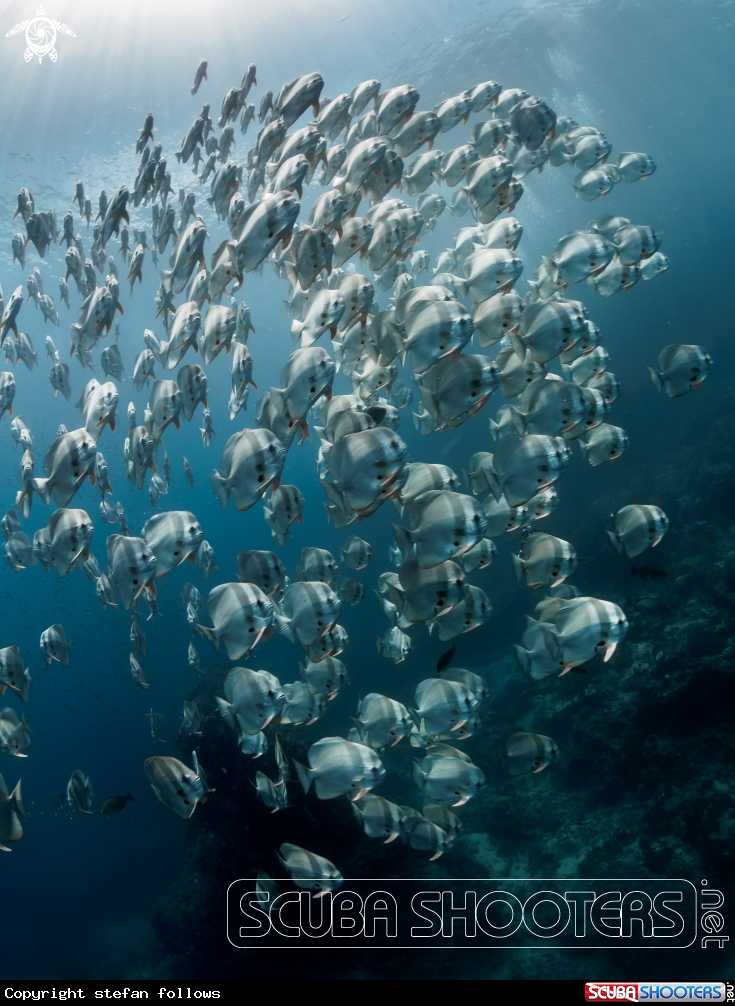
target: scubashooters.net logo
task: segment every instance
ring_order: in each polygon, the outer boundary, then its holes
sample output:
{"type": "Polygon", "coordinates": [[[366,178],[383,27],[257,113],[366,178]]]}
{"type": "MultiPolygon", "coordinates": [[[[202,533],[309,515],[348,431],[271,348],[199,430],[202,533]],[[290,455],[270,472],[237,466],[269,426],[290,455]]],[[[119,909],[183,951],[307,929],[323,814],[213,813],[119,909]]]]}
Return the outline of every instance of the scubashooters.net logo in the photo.
{"type": "Polygon", "coordinates": [[[430,946],[544,948],[686,948],[697,941],[698,892],[690,882],[680,879],[668,880],[345,880],[338,891],[323,893],[296,889],[289,880],[276,880],[278,893],[256,892],[255,880],[236,880],[227,891],[227,937],[235,947],[354,946],[426,947],[430,946]]]}
{"type": "Polygon", "coordinates": [[[44,56],[48,55],[51,62],[56,62],[58,55],[55,47],[58,32],[72,37],[76,37],[74,32],[64,23],[48,18],[44,9],[41,5],[36,12],[36,17],[16,24],[7,32],[5,38],[25,32],[25,38],[27,47],[24,54],[25,61],[29,63],[35,54],[41,63],[44,56]]]}

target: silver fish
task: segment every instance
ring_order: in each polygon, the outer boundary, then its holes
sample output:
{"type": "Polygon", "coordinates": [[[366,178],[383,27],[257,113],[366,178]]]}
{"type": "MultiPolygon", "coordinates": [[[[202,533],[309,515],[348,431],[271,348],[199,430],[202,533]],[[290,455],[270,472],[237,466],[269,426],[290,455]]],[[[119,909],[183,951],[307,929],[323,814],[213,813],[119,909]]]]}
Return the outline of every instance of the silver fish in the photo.
{"type": "Polygon", "coordinates": [[[323,717],[327,710],[327,696],[319,692],[313,692],[305,682],[299,681],[294,683],[284,685],[283,690],[286,701],[280,716],[280,722],[284,724],[300,724],[311,725],[323,717]]]}
{"type": "Polygon", "coordinates": [[[203,538],[202,528],[193,513],[186,511],[166,511],[150,518],[143,527],[142,536],[148,544],[155,557],[156,565],[156,578],[160,578],[182,563],[188,558],[191,565],[196,561],[197,553],[203,538]]]}
{"type": "MultiPolygon", "coordinates": [[[[23,827],[21,819],[29,817],[22,802],[21,785],[20,779],[11,794],[4,779],[0,774],[0,843],[12,843],[19,841],[23,836],[23,827]]],[[[0,849],[7,852],[11,851],[6,845],[0,844],[0,849]]]]}
{"type": "Polygon", "coordinates": [[[404,594],[404,601],[401,614],[407,625],[427,621],[448,611],[466,595],[468,587],[464,580],[464,573],[457,564],[451,561],[445,561],[429,569],[422,568],[415,556],[409,556],[402,564],[399,573],[400,586],[404,594]]]}
{"type": "Polygon", "coordinates": [[[336,624],[341,607],[340,601],[328,585],[320,582],[299,582],[290,583],[285,589],[283,603],[276,611],[275,619],[277,631],[293,641],[297,640],[307,649],[336,624]]]}
{"type": "Polygon", "coordinates": [[[25,753],[31,746],[30,729],[23,714],[19,720],[14,710],[9,706],[0,711],[0,751],[11,756],[24,758],[29,756],[25,753]]]}
{"type": "Polygon", "coordinates": [[[505,752],[506,762],[510,776],[516,776],[540,772],[559,757],[559,750],[555,742],[548,736],[525,732],[520,732],[512,735],[507,742],[505,752]]]}
{"type": "Polygon", "coordinates": [[[121,534],[115,534],[107,538],[107,559],[110,572],[109,577],[111,584],[121,600],[126,610],[130,610],[145,588],[155,593],[156,558],[145,540],[121,534]]]}
{"type": "Polygon", "coordinates": [[[529,587],[536,588],[543,586],[552,587],[558,586],[566,577],[571,575],[577,564],[575,550],[569,543],[551,535],[540,533],[534,533],[526,538],[523,543],[521,556],[513,555],[511,557],[516,578],[519,582],[523,579],[529,587]]]}
{"type": "Polygon", "coordinates": [[[412,731],[413,722],[407,709],[399,702],[379,693],[370,693],[360,700],[355,717],[352,718],[358,728],[361,742],[377,751],[389,745],[393,746],[412,731]]]}
{"type": "Polygon", "coordinates": [[[194,364],[182,366],[177,375],[176,383],[180,391],[182,403],[181,410],[185,420],[190,423],[198,404],[202,403],[206,410],[208,403],[208,383],[206,374],[201,366],[194,364]]]}
{"type": "Polygon", "coordinates": [[[339,737],[326,737],[311,745],[308,752],[309,768],[294,760],[298,776],[305,793],[309,791],[313,782],[318,799],[333,799],[344,794],[349,795],[352,800],[357,800],[382,782],[385,775],[385,767],[376,753],[365,745],[346,741],[339,737]]]}
{"type": "Polygon", "coordinates": [[[291,485],[280,485],[278,489],[269,491],[267,498],[267,503],[264,507],[264,518],[271,530],[271,534],[279,546],[284,547],[286,543],[286,538],[291,537],[290,526],[294,521],[303,524],[303,512],[305,505],[305,500],[298,487],[291,485]]]}
{"type": "Polygon", "coordinates": [[[216,495],[225,510],[231,496],[237,509],[243,511],[249,509],[262,497],[269,487],[278,488],[286,453],[282,445],[270,431],[245,429],[229,438],[221,458],[220,471],[215,470],[209,477],[216,495]]]}
{"type": "Polygon", "coordinates": [[[81,770],[75,770],[72,774],[67,787],[67,799],[69,806],[84,813],[91,813],[91,805],[94,792],[89,776],[85,776],[81,770]]]}
{"type": "Polygon", "coordinates": [[[412,640],[396,625],[391,628],[387,629],[383,637],[377,637],[377,644],[378,652],[387,659],[392,659],[396,664],[412,658],[413,646],[412,640]]]}
{"type": "Polygon", "coordinates": [[[660,393],[663,389],[670,398],[683,396],[701,385],[706,378],[712,366],[712,359],[701,346],[692,345],[672,344],[661,351],[658,358],[658,371],[648,367],[653,384],[660,393]]]}
{"type": "Polygon", "coordinates": [[[286,583],[286,568],[275,553],[267,551],[248,550],[239,553],[236,559],[239,578],[241,582],[254,584],[270,596],[283,590],[286,583]]]}
{"type": "Polygon", "coordinates": [[[296,569],[297,579],[309,582],[320,582],[334,585],[338,572],[338,566],[331,553],[327,550],[313,547],[307,547],[302,550],[299,563],[296,569]]]}
{"type": "Polygon", "coordinates": [[[221,714],[228,724],[246,734],[253,736],[259,733],[275,716],[279,715],[285,704],[285,696],[278,679],[267,671],[254,671],[248,668],[237,667],[230,670],[225,680],[223,688],[226,699],[217,698],[217,703],[221,714]]]}
{"type": "Polygon", "coordinates": [[[650,505],[628,505],[619,510],[615,517],[615,532],[607,532],[610,541],[619,554],[623,549],[629,558],[635,558],[648,548],[657,546],[669,529],[669,519],[659,507],[650,505]]]}
{"type": "Polygon", "coordinates": [[[454,806],[461,806],[484,788],[487,782],[483,771],[473,764],[467,755],[445,744],[434,744],[420,763],[414,760],[413,777],[414,781],[423,791],[425,796],[437,801],[454,806]]]}
{"type": "Polygon", "coordinates": [[[346,538],[340,549],[340,558],[347,568],[353,570],[360,570],[365,568],[373,562],[374,558],[374,553],[371,545],[364,540],[353,535],[346,538]]]}
{"type": "Polygon", "coordinates": [[[60,623],[56,623],[42,632],[40,639],[40,646],[48,665],[52,660],[56,660],[63,666],[68,666],[69,662],[69,654],[71,643],[67,642],[63,627],[60,623]]]}
{"type": "Polygon", "coordinates": [[[58,506],[63,507],[68,504],[87,476],[94,485],[94,465],[96,457],[96,444],[94,438],[83,428],[63,435],[56,438],[49,447],[44,458],[44,471],[47,477],[34,479],[34,488],[48,506],[52,494],[58,506]]]}
{"type": "Polygon", "coordinates": [[[436,627],[438,638],[443,641],[449,641],[464,633],[471,631],[486,623],[492,612],[492,607],[486,593],[478,587],[469,585],[467,594],[448,612],[429,624],[429,631],[436,627]]]}
{"type": "Polygon", "coordinates": [[[318,892],[317,898],[328,892],[339,889],[343,882],[343,878],[338,869],[327,859],[290,843],[283,843],[280,847],[280,853],[279,858],[290,874],[295,886],[318,892]]]}
{"type": "Polygon", "coordinates": [[[84,510],[67,508],[55,511],[49,519],[47,527],[48,553],[51,563],[61,578],[67,574],[81,555],[85,560],[89,558],[89,549],[95,531],[90,517],[84,510]]]}
{"type": "Polygon", "coordinates": [[[628,445],[628,437],[623,429],[606,423],[600,423],[585,438],[578,441],[581,451],[591,466],[596,466],[608,461],[615,460],[623,454],[628,445]]]}
{"type": "Polygon", "coordinates": [[[189,769],[184,763],[172,757],[156,756],[146,759],[143,766],[156,796],[162,804],[184,819],[190,818],[199,802],[204,802],[209,788],[204,774],[197,760],[196,752],[193,752],[194,770],[189,769]]]}
{"type": "Polygon", "coordinates": [[[236,660],[249,653],[269,630],[273,621],[274,609],[273,602],[260,588],[251,583],[226,583],[211,589],[207,602],[207,611],[213,623],[212,628],[200,625],[200,629],[217,651],[222,640],[229,659],[236,660]]]}
{"type": "Polygon", "coordinates": [[[355,816],[362,826],[367,836],[371,838],[380,838],[387,844],[404,835],[407,823],[410,817],[408,810],[372,793],[368,793],[358,801],[353,802],[352,806],[355,816]]]}

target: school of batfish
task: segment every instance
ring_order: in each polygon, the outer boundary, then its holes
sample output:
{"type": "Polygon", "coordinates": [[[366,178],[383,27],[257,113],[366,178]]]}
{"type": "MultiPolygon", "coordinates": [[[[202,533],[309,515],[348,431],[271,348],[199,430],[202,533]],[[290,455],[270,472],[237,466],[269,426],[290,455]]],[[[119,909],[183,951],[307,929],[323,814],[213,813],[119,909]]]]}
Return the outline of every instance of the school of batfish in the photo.
{"type": "MultiPolygon", "coordinates": [[[[71,310],[71,279],[83,301],[70,331],[70,353],[92,369],[94,349],[110,334],[121,307],[117,257],[125,261],[131,294],[149,252],[153,265],[170,249],[154,304],[168,338],[145,329],[131,378],[136,390],[151,387],[143,417],[129,404],[124,456],[127,477],[157,507],[171,484],[171,459],[156,460],[164,432],[193,420],[201,404],[202,440],[209,447],[214,433],[206,370],[225,349],[233,376],[227,410],[231,422],[247,409],[255,368],[247,338],[255,329],[248,304],[232,295],[268,261],[286,283],[295,349],[281,370],[281,388],[270,387],[259,399],[255,424],[232,433],[209,480],[222,507],[245,511],[261,503],[276,546],[285,546],[293,521],[303,522],[304,495],[282,479],[291,444],[309,436],[309,418],[320,443],[317,469],[328,518],[340,529],[365,521],[390,499],[399,514],[388,570],[379,577],[378,600],[389,624],[377,644],[379,653],[398,664],[412,655],[411,629],[422,623],[446,642],[485,623],[492,612],[486,593],[466,578],[492,563],[496,537],[521,529],[522,545],[512,560],[518,581],[546,591],[516,648],[519,664],[534,679],[566,673],[600,655],[609,660],[627,632],[622,608],[563,583],[578,563],[573,544],[530,528],[557,507],[556,483],[565,472],[574,440],[592,467],[620,457],[628,445],[625,431],[607,420],[620,389],[598,328],[567,289],[583,282],[606,298],[659,275],[669,267],[654,229],[611,214],[563,236],[536,267],[524,298],[515,289],[524,268],[517,252],[523,228],[514,215],[530,171],[572,164],[574,191],[586,202],[653,175],[655,164],[648,154],[629,152],[607,164],[612,145],[599,130],[557,115],[542,98],[488,80],[421,112],[417,89],[369,80],[331,100],[322,96],[324,81],[315,71],[263,95],[258,110],[246,99],[258,80],[251,64],[240,85],[226,92],[216,130],[206,103],[174,154],[211,192],[199,213],[194,192],[181,187],[175,207],[169,166],[148,114],[135,146],[140,165],[132,185],[99,194],[97,214],[81,179],[59,231],[55,210],[38,210],[28,188],[20,189],[15,215],[26,227],[12,238],[13,259],[23,270],[30,244],[43,259],[51,242],[65,243],[66,274],[58,280],[60,302],[71,310]],[[496,391],[505,401],[489,424],[495,450],[469,457],[463,480],[445,464],[411,463],[399,433],[400,410],[418,401],[412,422],[423,436],[458,427],[479,413],[496,391]],[[473,219],[434,260],[418,245],[446,211],[473,219]],[[232,159],[238,117],[242,136],[257,117],[261,127],[243,165],[232,159]],[[473,117],[468,143],[443,151],[433,144],[473,117]],[[332,396],[332,383],[339,369],[352,380],[353,394],[332,396]],[[95,228],[87,258],[74,211],[95,228]],[[130,223],[130,211],[151,206],[150,231],[130,223]],[[304,220],[301,201],[305,187],[322,187],[304,220]],[[225,233],[206,265],[204,245],[212,230],[225,233]],[[108,252],[111,237],[119,239],[118,257],[108,252]]],[[[188,628],[233,662],[218,707],[246,757],[257,758],[274,748],[277,780],[257,771],[256,794],[273,813],[288,806],[296,784],[323,800],[347,796],[366,835],[389,842],[398,837],[435,858],[452,847],[461,823],[454,812],[486,785],[485,775],[457,745],[480,729],[487,682],[472,671],[452,666],[453,647],[415,691],[413,709],[377,692],[361,697],[348,737],[323,737],[308,748],[308,766],[288,758],[267,725],[314,723],[350,682],[340,655],[349,641],[339,621],[341,606],[361,603],[366,589],[324,548],[305,547],[293,581],[275,552],[248,550],[236,556],[239,581],[215,585],[205,600],[190,582],[182,592],[188,628]],[[373,793],[387,775],[379,751],[405,738],[416,754],[411,772],[424,800],[421,812],[373,793]],[[283,684],[270,671],[238,665],[275,632],[305,650],[300,681],[283,684]]],[[[60,427],[36,475],[33,435],[22,415],[12,418],[16,385],[12,369],[0,374],[0,416],[9,413],[11,434],[22,453],[15,506],[1,519],[5,561],[17,571],[39,564],[63,577],[82,568],[103,607],[121,607],[132,615],[130,669],[138,687],[149,688],[143,665],[148,641],[138,618],[143,601],[156,613],[156,581],[189,559],[207,580],[216,558],[194,513],[155,511],[135,536],[114,493],[100,440],[116,423],[124,366],[116,338],[100,352],[105,384],[91,379],[79,396],[80,428],[60,427]],[[90,514],[72,504],[86,478],[100,495],[100,519],[120,529],[107,538],[104,569],[91,552],[95,529],[90,514]],[[21,523],[30,520],[35,497],[57,508],[31,538],[21,523]]],[[[186,820],[208,795],[207,778],[194,753],[193,768],[172,757],[150,756],[143,768],[160,802],[186,820]]],[[[662,348],[651,381],[672,398],[688,393],[705,379],[712,363],[702,346],[677,344],[662,348]]],[[[656,505],[630,503],[617,513],[610,541],[631,559],[659,543],[669,524],[656,505]]],[[[6,304],[0,291],[0,344],[6,363],[38,366],[38,354],[23,326],[24,287],[18,284],[6,304]]],[[[279,855],[295,884],[321,893],[338,888],[343,876],[330,860],[286,842],[279,855]]],[[[540,771],[559,755],[551,737],[517,732],[508,741],[504,761],[511,776],[540,771]]],[[[16,645],[0,649],[0,689],[28,702],[32,680],[16,645]]],[[[13,844],[23,835],[21,783],[11,793],[0,775],[0,841],[13,844]]],[[[0,750],[25,758],[32,741],[27,721],[9,706],[0,712],[0,750]]],[[[59,311],[36,264],[26,279],[27,298],[59,329],[59,311]]],[[[339,562],[356,574],[376,558],[369,542],[352,533],[341,546],[339,562]]],[[[39,643],[46,660],[69,664],[71,643],[57,623],[43,630],[39,643]]],[[[53,394],[71,395],[70,371],[49,335],[45,337],[53,394]]],[[[94,787],[78,769],[68,783],[67,801],[90,814],[94,787]]],[[[182,729],[198,736],[205,725],[195,702],[184,703],[182,729]]],[[[257,885],[264,905],[279,889],[263,871],[257,885]]],[[[118,814],[132,796],[105,799],[101,813],[118,814]]],[[[191,94],[207,79],[207,61],[201,61],[191,94]]],[[[160,715],[150,710],[151,735],[159,740],[160,715]]],[[[200,672],[200,655],[190,641],[189,664],[200,672]]],[[[194,471],[184,457],[185,480],[194,485],[194,471]]]]}

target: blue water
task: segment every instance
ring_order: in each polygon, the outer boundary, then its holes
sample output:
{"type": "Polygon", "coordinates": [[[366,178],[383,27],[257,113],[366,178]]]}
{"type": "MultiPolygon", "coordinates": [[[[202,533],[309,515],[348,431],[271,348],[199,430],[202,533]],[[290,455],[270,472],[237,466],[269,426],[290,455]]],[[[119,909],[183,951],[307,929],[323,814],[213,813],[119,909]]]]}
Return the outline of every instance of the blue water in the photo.
{"type": "MultiPolygon", "coordinates": [[[[249,101],[303,72],[319,69],[332,97],[373,76],[389,86],[410,81],[421,93],[420,109],[488,78],[544,96],[560,114],[597,126],[621,150],[648,151],[659,168],[645,184],[619,185],[605,201],[588,204],[575,199],[570,166],[527,176],[516,214],[525,227],[520,249],[526,276],[562,235],[605,212],[625,215],[662,233],[669,273],[606,301],[580,284],[571,291],[588,305],[624,390],[610,417],[629,432],[630,447],[621,461],[592,470],[577,452],[558,489],[562,503],[542,529],[577,543],[577,551],[591,558],[572,579],[582,592],[629,590],[628,581],[606,581],[611,554],[604,545],[603,522],[625,501],[625,485],[640,485],[649,470],[669,470],[669,482],[650,491],[685,497],[689,488],[679,458],[693,447],[689,431],[703,415],[721,417],[732,374],[732,165],[735,152],[729,105],[733,82],[733,7],[718,0],[651,0],[647,2],[509,2],[342,5],[330,3],[225,4],[59,3],[47,12],[72,27],[77,38],[58,36],[58,62],[23,62],[23,37],[1,38],[4,88],[0,117],[0,278],[6,299],[38,264],[47,290],[58,301],[58,277],[64,273],[63,249],[53,244],[43,262],[29,246],[25,273],[11,259],[12,215],[20,185],[30,188],[40,209],[53,205],[60,225],[80,177],[96,209],[97,193],[135,180],[134,142],[146,113],[152,110],[176,190],[191,186],[210,229],[209,255],[226,233],[204,202],[208,192],[172,154],[205,100],[216,117],[222,96],[255,61],[259,77],[249,101]],[[716,364],[703,388],[679,401],[657,396],[647,375],[662,346],[674,342],[703,344],[716,364]],[[195,66],[206,55],[210,74],[194,98],[189,93],[195,66]]],[[[248,412],[228,420],[229,360],[223,354],[207,369],[216,438],[207,450],[198,434],[199,418],[165,434],[174,483],[161,506],[194,511],[215,551],[218,568],[204,584],[195,567],[179,568],[158,582],[160,615],[147,622],[149,691],[136,690],[128,669],[129,618],[122,609],[101,611],[92,583],[78,571],[59,581],[54,571],[0,569],[3,646],[18,644],[35,680],[25,713],[34,735],[28,760],[3,759],[0,769],[11,787],[20,776],[30,818],[22,841],[0,863],[4,903],[12,906],[12,924],[3,926],[0,972],[6,978],[126,977],[153,973],[165,955],[149,926],[150,909],[177,876],[188,826],[157,803],[141,767],[150,754],[178,754],[175,741],[182,702],[194,685],[186,657],[190,637],[178,593],[188,578],[202,590],[236,579],[236,552],[273,547],[261,509],[223,512],[207,481],[231,432],[252,424],[259,392],[251,391],[248,412]],[[54,805],[76,767],[92,776],[96,810],[106,796],[131,790],[136,800],[117,818],[88,817],[54,805]],[[46,667],[37,642],[42,630],[60,620],[73,644],[69,668],[46,667]],[[165,717],[164,745],[153,746],[144,714],[151,706],[165,717]],[[180,456],[190,459],[198,485],[187,488],[180,456]]],[[[359,533],[373,543],[377,562],[358,577],[369,591],[364,603],[341,616],[351,642],[344,656],[354,686],[308,734],[310,739],[347,731],[358,695],[380,690],[411,706],[416,683],[430,674],[445,645],[416,627],[414,660],[396,667],[375,654],[375,637],[385,626],[371,589],[385,569],[395,511],[389,503],[365,524],[339,533],[326,523],[316,476],[316,442],[290,448],[284,478],[307,496],[305,520],[280,554],[291,573],[305,544],[337,551],[347,534],[359,533]]],[[[81,423],[74,404],[92,374],[71,360],[71,401],[52,396],[43,340],[49,332],[68,361],[68,328],[82,302],[70,278],[72,313],[60,303],[61,329],[44,326],[41,312],[25,302],[18,321],[39,352],[39,367],[31,373],[19,362],[14,410],[30,424],[36,445],[36,473],[60,422],[72,430],[81,423]]],[[[134,535],[151,514],[147,496],[126,482],[122,453],[129,399],[142,415],[148,391],[136,393],[129,378],[145,327],[166,336],[152,309],[159,278],[147,254],[142,281],[130,299],[121,257],[121,349],[125,366],[116,433],[106,429],[99,444],[134,535]]],[[[464,666],[485,667],[506,660],[537,597],[516,585],[507,555],[518,543],[508,535],[490,569],[471,578],[486,591],[496,610],[487,625],[457,641],[464,666]]],[[[283,301],[288,289],[267,263],[262,276],[248,275],[237,297],[249,303],[257,333],[249,339],[259,390],[279,385],[279,371],[294,346],[283,301]]],[[[459,429],[420,438],[403,409],[401,430],[413,461],[441,461],[460,471],[476,450],[493,450],[486,423],[502,402],[497,393],[480,415],[459,429]]],[[[278,637],[260,646],[250,665],[270,669],[283,683],[297,679],[301,649],[278,637]]],[[[1,510],[13,505],[20,452],[10,437],[8,417],[0,430],[1,510]]],[[[87,509],[95,523],[94,552],[104,566],[106,527],[99,518],[96,491],[86,482],[72,504],[87,509]]],[[[446,212],[423,246],[435,257],[472,218],[457,220],[446,212]]],[[[0,29],[30,16],[32,5],[0,4],[0,29]]],[[[36,498],[27,530],[31,537],[52,513],[36,498]]],[[[242,162],[257,133],[253,123],[246,138],[236,131],[235,159],[242,162]]],[[[444,150],[466,141],[469,125],[437,139],[444,150]]],[[[503,733],[503,709],[490,709],[487,730],[503,733]]],[[[150,227],[150,209],[132,210],[132,225],[150,227]]],[[[197,641],[204,666],[218,660],[204,640],[197,641]]],[[[339,374],[334,393],[351,392],[348,379],[339,374]]],[[[320,188],[305,191],[303,218],[320,188]]],[[[93,238],[74,211],[87,250],[93,238]]],[[[701,520],[712,518],[704,499],[701,520]]]]}

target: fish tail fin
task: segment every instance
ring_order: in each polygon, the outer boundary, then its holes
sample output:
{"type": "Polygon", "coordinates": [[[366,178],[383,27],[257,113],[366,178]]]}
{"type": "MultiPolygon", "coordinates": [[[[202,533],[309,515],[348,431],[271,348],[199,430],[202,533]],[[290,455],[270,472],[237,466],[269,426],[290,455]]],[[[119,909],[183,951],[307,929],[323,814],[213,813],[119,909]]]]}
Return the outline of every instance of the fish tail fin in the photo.
{"type": "Polygon", "coordinates": [[[359,719],[355,717],[351,717],[353,723],[354,723],[360,737],[360,741],[364,741],[366,735],[366,731],[363,724],[359,719]]]}
{"type": "Polygon", "coordinates": [[[304,327],[304,323],[296,319],[293,319],[291,327],[291,333],[296,343],[299,340],[302,330],[304,327]]]}
{"type": "Polygon", "coordinates": [[[219,639],[213,630],[206,626],[196,623],[196,627],[212,645],[217,653],[219,651],[219,639]]]}
{"type": "Polygon", "coordinates": [[[558,284],[558,271],[557,266],[553,259],[547,256],[542,256],[542,260],[547,273],[554,283],[558,284]]]}
{"type": "Polygon", "coordinates": [[[47,478],[37,478],[33,480],[33,486],[35,490],[41,497],[47,506],[51,503],[51,490],[48,485],[49,479],[47,478]]]}
{"type": "Polygon", "coordinates": [[[661,374],[652,368],[648,368],[651,378],[652,382],[656,388],[659,393],[663,390],[663,383],[662,379],[661,374]]]}
{"type": "Polygon", "coordinates": [[[414,759],[412,769],[412,779],[415,785],[421,789],[424,788],[426,779],[425,774],[420,762],[416,759],[414,759]]]}
{"type": "Polygon", "coordinates": [[[226,509],[229,501],[230,492],[226,484],[226,479],[216,470],[208,476],[211,484],[216,495],[221,504],[223,509],[226,509]]]}
{"type": "Polygon", "coordinates": [[[521,337],[515,332],[509,334],[509,339],[515,353],[521,360],[525,360],[526,354],[526,347],[521,337]]]}
{"type": "Polygon", "coordinates": [[[529,668],[529,651],[517,644],[514,644],[517,660],[520,667],[524,672],[527,672],[529,668]]]}
{"type": "Polygon", "coordinates": [[[616,532],[607,531],[607,535],[609,540],[611,544],[619,554],[622,552],[622,544],[619,536],[616,532]]]}
{"type": "Polygon", "coordinates": [[[131,802],[136,802],[135,799],[129,791],[125,793],[125,797],[126,801],[131,802]]]}
{"type": "Polygon", "coordinates": [[[234,729],[236,728],[236,724],[235,717],[232,711],[231,703],[217,696],[214,697],[221,715],[227,724],[234,729]]]}
{"type": "Polygon", "coordinates": [[[397,544],[401,552],[404,560],[410,551],[413,544],[411,531],[397,524],[392,524],[397,544]]]}
{"type": "Polygon", "coordinates": [[[512,563],[517,582],[520,582],[522,578],[525,564],[525,561],[516,555],[512,555],[511,558],[512,563]]]}
{"type": "Polygon", "coordinates": [[[503,495],[503,489],[496,475],[491,472],[486,472],[486,480],[491,491],[496,501],[500,501],[503,495]]]}
{"type": "Polygon", "coordinates": [[[21,793],[21,781],[19,780],[10,797],[14,808],[17,813],[24,818],[28,819],[28,814],[24,806],[21,793]]]}
{"type": "Polygon", "coordinates": [[[294,643],[296,638],[289,618],[277,611],[274,614],[275,623],[278,634],[285,636],[290,642],[294,643]]]}
{"type": "Polygon", "coordinates": [[[335,507],[323,501],[323,507],[324,507],[328,523],[331,521],[335,507]]]}
{"type": "Polygon", "coordinates": [[[298,779],[304,790],[305,795],[309,791],[312,781],[311,771],[298,761],[293,758],[293,762],[296,768],[298,779]]]}

